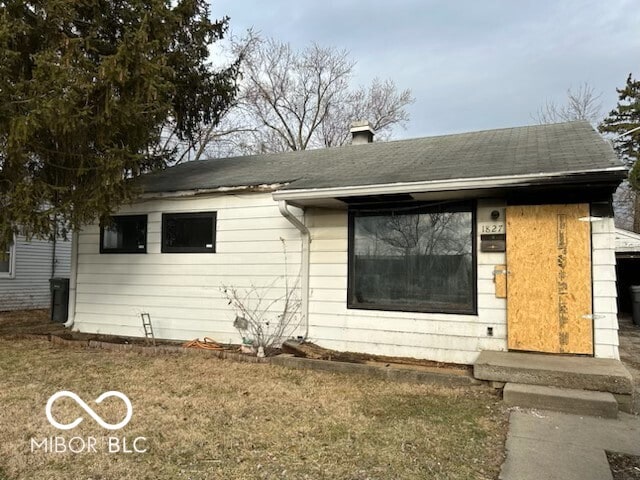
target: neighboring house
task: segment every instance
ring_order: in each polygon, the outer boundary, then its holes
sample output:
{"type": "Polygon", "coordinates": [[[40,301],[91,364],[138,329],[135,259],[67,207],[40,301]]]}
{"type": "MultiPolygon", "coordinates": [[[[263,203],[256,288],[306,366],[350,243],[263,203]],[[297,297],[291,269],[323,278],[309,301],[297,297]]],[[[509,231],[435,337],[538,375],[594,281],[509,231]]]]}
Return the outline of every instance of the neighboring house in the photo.
{"type": "MultiPolygon", "coordinates": [[[[183,339],[208,336],[223,342],[240,342],[232,323],[235,316],[220,288],[224,285],[241,288],[268,285],[283,274],[285,243],[290,278],[298,276],[303,316],[297,334],[326,348],[470,364],[482,350],[521,350],[618,358],[614,228],[611,196],[627,172],[609,145],[587,122],[572,122],[367,144],[372,135],[366,128],[354,133],[354,146],[187,163],[143,177],[144,193],[136,203],[122,208],[110,230],[92,224],[74,236],[69,323],[80,331],[124,335],[143,335],[139,312],[150,312],[158,338],[183,339]]],[[[268,292],[266,301],[280,294],[268,292]]]]}
{"type": "Polygon", "coordinates": [[[615,242],[616,248],[616,266],[618,297],[618,307],[620,312],[631,315],[632,310],[630,286],[640,285],[640,234],[629,231],[624,229],[616,228],[615,242]]]}
{"type": "Polygon", "coordinates": [[[49,281],[53,277],[70,277],[71,242],[60,239],[53,241],[33,239],[28,241],[24,236],[17,235],[8,247],[0,248],[0,311],[24,309],[50,308],[51,299],[49,281]]]}

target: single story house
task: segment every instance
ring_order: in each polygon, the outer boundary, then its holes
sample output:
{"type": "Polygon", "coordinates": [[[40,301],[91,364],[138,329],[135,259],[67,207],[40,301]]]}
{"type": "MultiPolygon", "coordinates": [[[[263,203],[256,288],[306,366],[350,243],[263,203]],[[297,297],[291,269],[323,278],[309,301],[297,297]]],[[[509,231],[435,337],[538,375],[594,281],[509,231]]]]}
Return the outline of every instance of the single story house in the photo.
{"type": "Polygon", "coordinates": [[[51,298],[49,280],[54,277],[70,277],[71,242],[60,238],[55,240],[28,239],[21,235],[15,235],[12,243],[4,247],[0,246],[0,311],[49,308],[51,303],[51,298]]]}
{"type": "Polygon", "coordinates": [[[140,200],[123,207],[108,229],[92,224],[74,235],[69,324],[82,332],[142,336],[139,312],[150,313],[157,338],[190,339],[206,335],[224,343],[241,341],[232,324],[235,316],[221,287],[264,289],[265,302],[281,295],[285,268],[299,294],[301,313],[295,334],[330,349],[471,364],[482,350],[517,350],[618,359],[615,252],[612,194],[627,173],[610,146],[587,122],[568,122],[376,143],[366,125],[355,128],[353,146],[191,162],[145,176],[140,200]]]}

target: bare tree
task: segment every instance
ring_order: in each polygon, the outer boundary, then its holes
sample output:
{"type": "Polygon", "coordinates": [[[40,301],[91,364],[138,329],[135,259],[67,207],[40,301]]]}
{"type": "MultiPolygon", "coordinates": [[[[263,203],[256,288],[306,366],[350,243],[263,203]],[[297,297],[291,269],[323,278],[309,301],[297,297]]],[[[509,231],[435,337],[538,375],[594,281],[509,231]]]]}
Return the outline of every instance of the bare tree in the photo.
{"type": "Polygon", "coordinates": [[[350,123],[355,120],[369,120],[379,140],[388,140],[391,136],[394,126],[405,126],[409,120],[409,115],[405,107],[414,102],[410,89],[399,91],[393,81],[389,79],[383,81],[376,77],[368,88],[361,85],[358,89],[346,93],[344,103],[334,106],[329,117],[320,126],[318,136],[323,146],[328,147],[348,144],[351,139],[349,128],[350,123]]]}
{"type": "Polygon", "coordinates": [[[579,86],[576,90],[570,87],[567,91],[565,104],[559,104],[548,99],[544,106],[540,107],[533,117],[540,124],[556,123],[560,122],[582,120],[590,122],[594,125],[598,124],[601,118],[602,105],[600,100],[602,94],[596,94],[593,88],[586,82],[579,86]]]}
{"type": "Polygon", "coordinates": [[[255,126],[243,116],[238,106],[234,105],[221,119],[218,124],[202,125],[194,137],[194,141],[188,144],[182,143],[179,148],[181,153],[176,163],[198,160],[205,157],[210,158],[220,158],[238,155],[247,155],[255,152],[254,145],[251,139],[256,131],[255,126]]]}
{"type": "Polygon", "coordinates": [[[370,85],[351,88],[350,84],[355,64],[350,58],[347,51],[313,44],[301,51],[294,50],[290,44],[270,38],[264,39],[250,30],[247,37],[233,40],[231,47],[232,57],[241,59],[241,73],[240,90],[236,102],[222,119],[219,125],[204,131],[197,144],[189,147],[189,152],[185,159],[197,159],[204,155],[213,156],[298,150],[344,145],[350,142],[349,126],[352,121],[365,119],[371,122],[378,139],[389,139],[395,126],[405,127],[409,117],[406,107],[414,101],[410,90],[399,91],[393,81],[374,79],[370,85]]]}
{"type": "MultiPolygon", "coordinates": [[[[217,158],[254,153],[253,143],[247,138],[255,133],[255,122],[248,119],[239,105],[238,94],[234,99],[228,103],[225,109],[220,111],[214,122],[202,122],[195,128],[190,139],[181,139],[176,135],[175,122],[169,122],[163,130],[161,137],[161,144],[163,148],[170,149],[174,154],[173,165],[188,161],[194,161],[204,157],[217,158]]],[[[234,41],[233,48],[226,52],[231,56],[225,68],[238,68],[243,62],[249,51],[257,40],[250,32],[249,36],[241,41],[234,41]]]]}
{"type": "Polygon", "coordinates": [[[162,140],[177,150],[176,163],[207,157],[211,158],[348,145],[352,139],[348,128],[353,120],[368,120],[376,132],[376,139],[388,140],[396,127],[405,127],[409,120],[409,114],[406,109],[414,100],[409,89],[399,90],[393,81],[375,78],[370,85],[352,88],[350,84],[355,64],[346,51],[314,44],[300,51],[294,50],[290,44],[270,38],[263,38],[250,30],[246,37],[232,39],[229,49],[231,62],[240,62],[239,92],[233,104],[221,115],[217,124],[202,124],[190,143],[180,140],[167,128],[162,140]]]}
{"type": "Polygon", "coordinates": [[[638,192],[633,189],[627,180],[624,180],[615,192],[613,196],[613,201],[615,216],[615,222],[617,227],[628,230],[640,233],[640,229],[636,226],[634,226],[635,214],[638,209],[640,204],[638,192]]]}
{"type": "Polygon", "coordinates": [[[255,118],[262,131],[266,131],[267,135],[261,136],[261,140],[269,140],[267,148],[278,151],[283,150],[304,150],[313,146],[318,146],[316,133],[323,122],[327,120],[333,107],[345,102],[349,76],[355,64],[348,59],[347,51],[324,47],[314,44],[300,53],[294,51],[289,44],[270,39],[265,40],[257,39],[245,58],[242,69],[244,78],[243,92],[240,101],[240,107],[255,118]]]}

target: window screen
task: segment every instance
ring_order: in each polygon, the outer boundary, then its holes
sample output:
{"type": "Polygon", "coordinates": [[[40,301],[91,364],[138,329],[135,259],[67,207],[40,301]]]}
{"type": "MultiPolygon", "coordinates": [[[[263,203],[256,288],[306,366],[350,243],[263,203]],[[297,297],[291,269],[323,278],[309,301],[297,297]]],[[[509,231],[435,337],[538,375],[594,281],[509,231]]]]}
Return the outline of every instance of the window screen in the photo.
{"type": "Polygon", "coordinates": [[[147,215],[124,215],[111,217],[111,222],[101,228],[101,253],[146,253],[147,219],[147,215]]]}
{"type": "Polygon", "coordinates": [[[446,207],[411,206],[380,210],[350,210],[349,290],[349,308],[454,313],[475,313],[475,271],[474,216],[471,207],[458,205],[446,207]]]}
{"type": "Polygon", "coordinates": [[[185,213],[163,214],[162,219],[162,252],[169,253],[215,253],[216,212],[199,212],[197,213],[185,213]]]}

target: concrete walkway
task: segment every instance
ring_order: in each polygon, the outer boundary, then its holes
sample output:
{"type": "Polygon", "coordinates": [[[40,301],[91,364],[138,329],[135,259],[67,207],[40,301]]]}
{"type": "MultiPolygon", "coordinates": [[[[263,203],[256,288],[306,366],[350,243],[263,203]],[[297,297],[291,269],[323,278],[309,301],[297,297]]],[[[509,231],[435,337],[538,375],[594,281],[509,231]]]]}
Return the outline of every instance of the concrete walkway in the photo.
{"type": "Polygon", "coordinates": [[[634,380],[635,389],[634,402],[634,412],[640,412],[640,327],[634,325],[629,317],[619,317],[619,343],[620,359],[631,374],[634,380]]]}
{"type": "Polygon", "coordinates": [[[620,412],[618,420],[573,415],[547,411],[538,411],[514,410],[510,416],[510,423],[506,445],[507,456],[499,478],[503,480],[544,480],[548,479],[577,480],[604,480],[613,479],[605,451],[610,451],[640,456],[640,418],[620,412]]]}
{"type": "MultiPolygon", "coordinates": [[[[502,467],[500,480],[543,480],[547,479],[578,480],[610,480],[612,477],[605,451],[610,451],[640,456],[640,417],[620,412],[617,420],[574,415],[539,410],[513,410],[510,416],[510,423],[506,445],[507,457],[502,467]]],[[[622,362],[633,376],[635,385],[635,411],[640,410],[640,327],[634,326],[628,318],[621,318],[619,322],[620,326],[620,354],[622,362]]]]}

